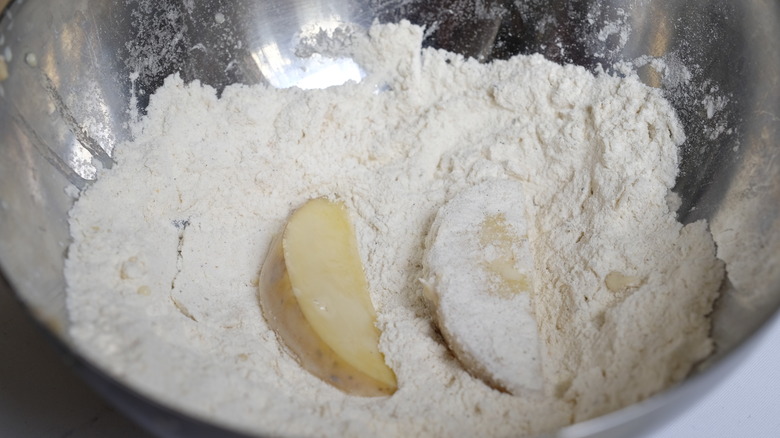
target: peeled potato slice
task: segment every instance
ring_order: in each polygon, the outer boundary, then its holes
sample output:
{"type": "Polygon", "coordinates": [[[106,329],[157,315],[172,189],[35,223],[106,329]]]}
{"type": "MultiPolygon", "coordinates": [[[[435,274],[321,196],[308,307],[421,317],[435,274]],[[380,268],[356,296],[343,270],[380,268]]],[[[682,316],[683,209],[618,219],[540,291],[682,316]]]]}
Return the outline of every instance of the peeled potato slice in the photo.
{"type": "Polygon", "coordinates": [[[380,396],[393,394],[397,387],[395,374],[386,364],[378,346],[380,334],[358,250],[356,237],[344,205],[324,199],[313,199],[292,214],[283,232],[274,240],[261,270],[259,284],[259,297],[264,316],[273,330],[306,370],[348,394],[363,396],[380,396]]]}
{"type": "Polygon", "coordinates": [[[434,306],[436,321],[449,347],[467,370],[493,387],[514,394],[528,394],[543,390],[541,347],[531,294],[534,281],[534,267],[526,223],[523,189],[519,182],[497,180],[480,184],[461,192],[439,210],[426,240],[424,294],[434,306]]]}

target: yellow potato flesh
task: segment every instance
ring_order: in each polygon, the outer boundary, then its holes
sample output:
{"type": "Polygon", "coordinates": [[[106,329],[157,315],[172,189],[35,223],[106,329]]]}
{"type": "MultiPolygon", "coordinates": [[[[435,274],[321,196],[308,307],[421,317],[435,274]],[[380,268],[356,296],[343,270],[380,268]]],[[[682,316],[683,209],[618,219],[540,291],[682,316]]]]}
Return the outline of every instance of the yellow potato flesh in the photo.
{"type": "Polygon", "coordinates": [[[344,205],[323,199],[313,199],[294,212],[281,236],[274,241],[261,271],[259,286],[259,297],[266,319],[302,366],[316,376],[349,394],[365,396],[391,395],[397,388],[395,374],[386,364],[378,346],[380,332],[375,323],[376,318],[357,247],[357,241],[344,205]]]}

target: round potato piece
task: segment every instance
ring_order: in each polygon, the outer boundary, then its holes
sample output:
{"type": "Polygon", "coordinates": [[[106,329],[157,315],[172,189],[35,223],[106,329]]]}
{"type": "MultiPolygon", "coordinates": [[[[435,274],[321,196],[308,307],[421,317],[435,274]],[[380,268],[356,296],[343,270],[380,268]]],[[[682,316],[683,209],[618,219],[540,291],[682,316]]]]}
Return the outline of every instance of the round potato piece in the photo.
{"type": "Polygon", "coordinates": [[[537,392],[543,389],[540,339],[533,308],[534,264],[528,236],[523,186],[517,181],[494,180],[469,188],[458,194],[439,210],[427,238],[424,262],[426,277],[422,282],[425,296],[434,305],[436,321],[451,350],[468,371],[494,388],[517,395],[537,392]]]}

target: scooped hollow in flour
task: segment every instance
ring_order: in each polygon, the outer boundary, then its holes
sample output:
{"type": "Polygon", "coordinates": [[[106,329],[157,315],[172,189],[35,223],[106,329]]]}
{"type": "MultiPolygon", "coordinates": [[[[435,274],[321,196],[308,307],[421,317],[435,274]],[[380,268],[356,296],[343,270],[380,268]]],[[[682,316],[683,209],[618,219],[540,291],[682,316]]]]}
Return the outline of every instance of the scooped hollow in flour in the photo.
{"type": "Polygon", "coordinates": [[[215,89],[171,75],[151,98],[146,116],[133,127],[135,141],[116,147],[116,167],[104,171],[73,207],[70,218],[72,241],[65,268],[72,339],[86,357],[143,394],[181,410],[240,430],[292,435],[371,436],[497,436],[537,434],[610,411],[642,399],[684,378],[693,364],[711,352],[708,315],[723,273],[705,223],[679,224],[664,200],[678,173],[678,147],[685,139],[673,109],[658,92],[631,78],[595,76],[580,67],[555,65],[539,56],[524,56],[485,64],[421,46],[423,29],[405,23],[378,25],[353,39],[353,57],[368,73],[363,81],[323,90],[274,89],[263,86],[228,86],[218,98],[215,89]],[[523,186],[530,248],[534,255],[533,306],[544,353],[540,356],[544,388],[539,400],[499,392],[464,370],[431,324],[431,310],[422,297],[424,241],[437,211],[458,193],[487,180],[512,180],[523,186]],[[294,207],[320,195],[342,201],[350,213],[382,335],[378,346],[397,378],[398,390],[390,397],[369,400],[346,395],[303,370],[284,350],[264,320],[256,298],[258,269],[274,235],[294,207]],[[638,280],[616,287],[613,273],[638,280]]]}

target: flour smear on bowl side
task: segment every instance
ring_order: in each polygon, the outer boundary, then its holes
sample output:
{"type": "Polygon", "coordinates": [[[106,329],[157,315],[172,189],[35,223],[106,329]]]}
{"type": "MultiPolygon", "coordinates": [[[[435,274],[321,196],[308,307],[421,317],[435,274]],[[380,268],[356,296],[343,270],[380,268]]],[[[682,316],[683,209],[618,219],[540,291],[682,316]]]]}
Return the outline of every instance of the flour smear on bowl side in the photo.
{"type": "MultiPolygon", "coordinates": [[[[181,410],[236,429],[294,435],[371,436],[498,436],[540,433],[615,410],[649,396],[683,379],[697,361],[711,354],[709,314],[724,272],[705,222],[680,225],[666,201],[678,171],[678,149],[685,137],[671,104],[637,79],[595,75],[578,66],[559,66],[535,55],[482,64],[458,55],[421,46],[423,29],[404,23],[373,26],[366,34],[355,34],[347,51],[368,74],[362,81],[321,90],[275,89],[264,85],[227,87],[218,99],[215,89],[171,75],[152,97],[146,115],[134,125],[135,141],[116,147],[116,167],[102,172],[71,209],[70,224],[73,240],[65,266],[72,337],[84,355],[136,390],[181,410]],[[431,279],[425,260],[431,226],[441,207],[467,189],[483,183],[502,191],[502,179],[521,185],[528,254],[532,254],[533,280],[526,307],[537,323],[541,383],[530,390],[497,391],[455,358],[435,324],[434,307],[424,296],[421,280],[431,279]],[[378,347],[397,378],[397,391],[389,397],[349,396],[302,369],[266,323],[257,296],[259,271],[272,241],[294,209],[319,196],[343,203],[353,224],[381,336],[378,347]]],[[[493,315],[475,299],[473,324],[506,323],[512,312],[493,315]]],[[[511,343],[519,338],[505,332],[486,342],[511,343]]]]}

